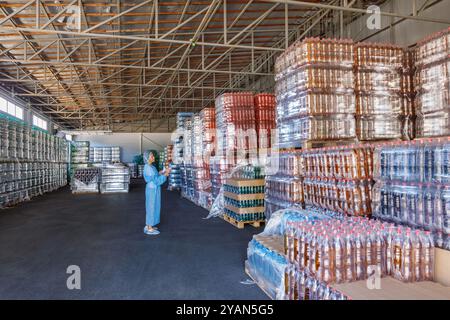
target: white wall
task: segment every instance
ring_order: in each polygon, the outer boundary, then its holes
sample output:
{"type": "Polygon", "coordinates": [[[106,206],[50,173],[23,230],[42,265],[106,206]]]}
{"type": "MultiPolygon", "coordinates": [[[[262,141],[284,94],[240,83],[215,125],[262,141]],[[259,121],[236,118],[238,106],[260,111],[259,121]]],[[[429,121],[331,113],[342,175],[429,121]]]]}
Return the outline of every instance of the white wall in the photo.
{"type": "MultiPolygon", "coordinates": [[[[134,156],[140,154],[141,150],[141,133],[110,133],[112,134],[96,135],[78,135],[73,137],[73,141],[90,141],[90,145],[94,147],[100,146],[117,146],[121,147],[122,162],[132,162],[134,156]]],[[[154,149],[160,151],[166,146],[171,143],[171,133],[142,133],[142,150],[154,149]]]]}
{"type": "MultiPolygon", "coordinates": [[[[388,42],[403,46],[408,46],[413,45],[427,36],[439,31],[446,29],[448,25],[438,23],[407,20],[400,22],[391,29],[389,28],[386,30],[376,34],[376,30],[369,30],[366,25],[367,15],[347,26],[350,37],[356,42],[369,37],[366,41],[375,42],[388,42]]],[[[420,13],[419,16],[424,17],[442,20],[450,20],[450,1],[444,0],[430,8],[420,13]]],[[[406,15],[412,14],[413,8],[411,0],[389,0],[381,6],[381,11],[400,13],[406,15]]],[[[401,18],[382,17],[382,29],[390,25],[401,18]]],[[[417,8],[419,9],[426,0],[417,0],[417,8]]]]}

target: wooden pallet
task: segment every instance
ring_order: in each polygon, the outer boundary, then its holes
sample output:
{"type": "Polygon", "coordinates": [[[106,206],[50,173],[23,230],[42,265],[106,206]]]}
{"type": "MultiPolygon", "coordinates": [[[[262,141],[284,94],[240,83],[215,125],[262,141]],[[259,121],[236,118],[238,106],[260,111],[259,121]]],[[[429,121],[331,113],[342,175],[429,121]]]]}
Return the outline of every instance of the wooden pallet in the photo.
{"type": "Polygon", "coordinates": [[[303,142],[302,145],[302,150],[309,149],[324,148],[328,147],[332,147],[345,146],[357,143],[357,139],[346,139],[344,140],[308,140],[303,142]]]}
{"type": "Polygon", "coordinates": [[[252,225],[253,227],[258,228],[261,226],[261,223],[264,223],[264,220],[256,221],[237,221],[234,219],[226,215],[223,215],[222,218],[226,221],[233,225],[239,229],[243,229],[244,228],[246,224],[252,225]]]}

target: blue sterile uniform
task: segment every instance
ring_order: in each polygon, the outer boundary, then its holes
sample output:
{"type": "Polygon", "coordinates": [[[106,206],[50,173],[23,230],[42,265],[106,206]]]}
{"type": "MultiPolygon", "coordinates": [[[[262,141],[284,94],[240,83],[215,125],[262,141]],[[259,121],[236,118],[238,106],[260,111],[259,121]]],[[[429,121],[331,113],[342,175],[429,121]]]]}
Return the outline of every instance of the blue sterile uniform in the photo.
{"type": "Polygon", "coordinates": [[[146,225],[154,226],[160,223],[161,195],[161,185],[166,181],[167,177],[163,175],[160,175],[156,168],[153,165],[145,164],[143,175],[146,182],[146,225]]]}

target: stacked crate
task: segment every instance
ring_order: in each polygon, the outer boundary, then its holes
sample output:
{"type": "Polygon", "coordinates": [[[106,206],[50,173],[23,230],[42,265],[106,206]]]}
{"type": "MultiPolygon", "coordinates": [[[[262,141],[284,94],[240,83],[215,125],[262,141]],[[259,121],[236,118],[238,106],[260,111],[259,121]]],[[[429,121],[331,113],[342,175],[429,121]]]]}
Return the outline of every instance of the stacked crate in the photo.
{"type": "Polygon", "coordinates": [[[302,148],[305,142],[350,139],[355,139],[355,100],[353,67],[354,59],[353,42],[349,40],[313,39],[305,39],[304,41],[294,43],[281,55],[277,59],[275,64],[276,82],[275,88],[277,104],[276,114],[280,148],[302,148]]]}
{"type": "Polygon", "coordinates": [[[415,80],[415,85],[417,94],[415,99],[417,116],[416,129],[418,137],[446,136],[450,135],[450,107],[449,98],[450,90],[449,86],[450,80],[450,27],[446,30],[435,34],[419,43],[415,52],[415,65],[416,69],[415,80]]]}
{"type": "Polygon", "coordinates": [[[357,104],[356,105],[356,118],[357,136],[360,141],[392,139],[399,139],[402,137],[403,113],[403,99],[402,78],[404,62],[404,53],[403,48],[389,44],[365,43],[359,43],[355,45],[355,84],[357,104]]]}

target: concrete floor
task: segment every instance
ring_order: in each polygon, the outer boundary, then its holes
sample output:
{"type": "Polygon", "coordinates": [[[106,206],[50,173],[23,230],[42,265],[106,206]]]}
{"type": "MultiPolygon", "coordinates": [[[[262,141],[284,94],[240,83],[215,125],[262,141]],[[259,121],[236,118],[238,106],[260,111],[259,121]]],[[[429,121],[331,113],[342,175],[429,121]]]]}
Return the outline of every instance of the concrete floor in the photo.
{"type": "Polygon", "coordinates": [[[248,278],[243,270],[247,244],[253,234],[262,231],[249,227],[241,231],[217,217],[204,221],[207,211],[196,206],[187,200],[180,198],[178,193],[164,191],[162,198],[161,235],[156,237],[144,235],[144,183],[134,183],[129,194],[91,195],[72,195],[69,189],[65,188],[21,204],[13,208],[0,211],[0,299],[266,299],[264,293],[255,285],[247,285],[239,283],[248,278]],[[81,268],[81,290],[67,290],[66,282],[70,275],[65,272],[70,264],[81,268]]]}

